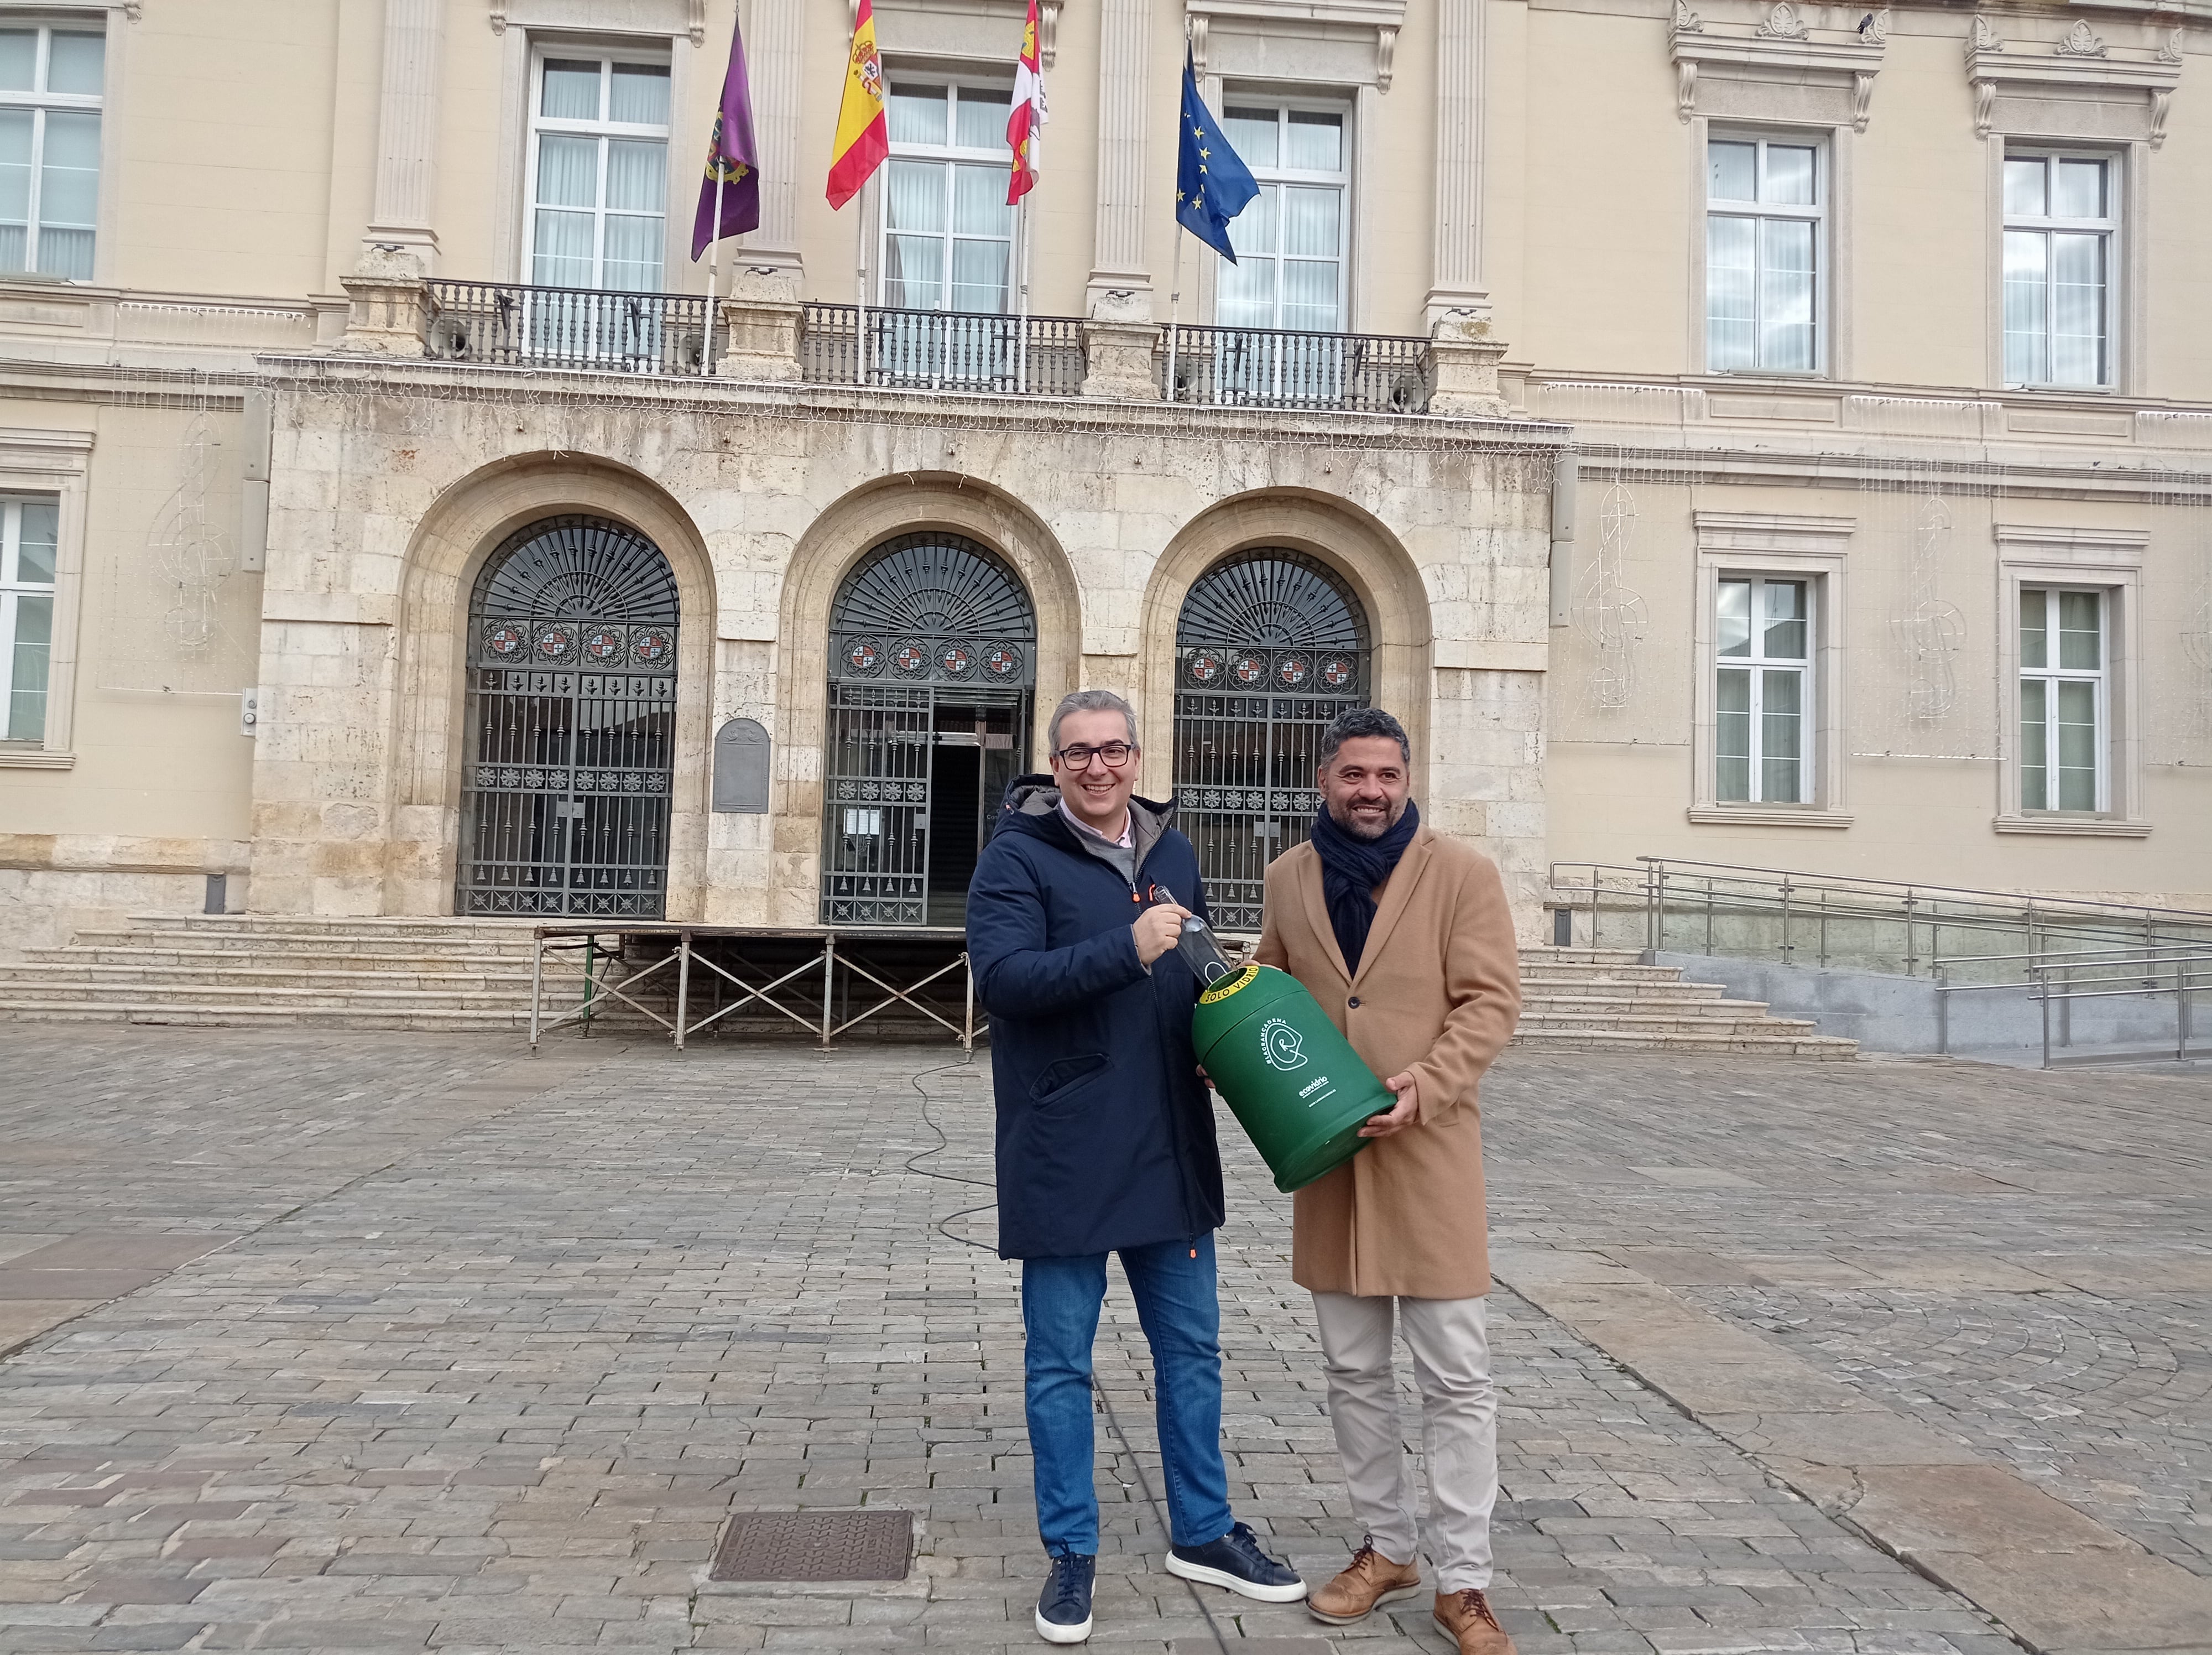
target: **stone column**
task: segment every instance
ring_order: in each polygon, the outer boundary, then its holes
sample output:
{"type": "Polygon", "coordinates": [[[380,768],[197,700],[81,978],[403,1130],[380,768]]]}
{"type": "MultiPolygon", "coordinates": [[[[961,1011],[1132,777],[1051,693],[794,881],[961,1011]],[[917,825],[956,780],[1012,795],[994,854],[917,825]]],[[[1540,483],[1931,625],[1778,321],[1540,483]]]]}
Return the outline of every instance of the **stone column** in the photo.
{"type": "Polygon", "coordinates": [[[1484,17],[1486,0],[1437,0],[1436,176],[1432,283],[1426,301],[1426,319],[1431,326],[1454,311],[1486,318],[1490,303],[1481,270],[1483,130],[1484,17]]]}
{"type": "Polygon", "coordinates": [[[438,242],[432,222],[435,201],[435,155],[445,0],[386,0],[378,137],[378,161],[372,217],[364,238],[364,253],[396,249],[413,254],[427,270],[434,267],[438,242]]]}
{"type": "Polygon", "coordinates": [[[1093,268],[1086,289],[1086,313],[1127,316],[1133,301],[1149,307],[1152,283],[1145,257],[1146,209],[1144,193],[1149,121],[1148,82],[1152,0],[1101,0],[1099,157],[1093,268]]]}
{"type": "Polygon", "coordinates": [[[760,228],[738,240],[739,256],[752,264],[800,269],[797,210],[805,8],[792,0],[747,0],[744,35],[762,175],[760,228]]]}
{"type": "Polygon", "coordinates": [[[339,279],[349,299],[346,329],[335,348],[349,352],[416,357],[425,356],[428,315],[422,258],[405,247],[372,245],[366,246],[355,270],[339,279]]]}

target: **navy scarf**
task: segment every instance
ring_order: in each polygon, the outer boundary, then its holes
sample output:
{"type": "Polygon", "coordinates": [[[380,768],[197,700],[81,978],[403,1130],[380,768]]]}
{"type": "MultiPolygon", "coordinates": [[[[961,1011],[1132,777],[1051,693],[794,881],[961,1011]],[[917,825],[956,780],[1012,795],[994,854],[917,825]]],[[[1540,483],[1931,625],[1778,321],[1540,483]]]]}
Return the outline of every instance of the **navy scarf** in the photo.
{"type": "Polygon", "coordinates": [[[1357,837],[1335,822],[1324,805],[1319,811],[1310,837],[1321,862],[1326,906],[1348,971],[1356,974],[1378,907],[1370,892],[1388,879],[1419,826],[1418,806],[1409,798],[1401,819],[1379,837],[1370,840],[1357,837]]]}

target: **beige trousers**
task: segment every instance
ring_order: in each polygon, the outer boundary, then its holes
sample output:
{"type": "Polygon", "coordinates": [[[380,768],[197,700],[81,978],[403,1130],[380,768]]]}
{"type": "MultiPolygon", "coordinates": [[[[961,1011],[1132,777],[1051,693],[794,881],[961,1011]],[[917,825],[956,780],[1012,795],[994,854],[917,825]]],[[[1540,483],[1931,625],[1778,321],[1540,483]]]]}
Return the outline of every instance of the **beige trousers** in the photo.
{"type": "Polygon", "coordinates": [[[1439,1592],[1487,1588],[1492,1574],[1489,1520],[1497,1498],[1496,1399],[1489,1371],[1484,1299],[1443,1299],[1318,1293],[1313,1294],[1324,1356],[1330,1413],[1354,1511],[1372,1543],[1391,1561],[1412,1561],[1418,1550],[1414,1484],[1401,1427],[1392,1359],[1394,1310],[1413,1356],[1423,1413],[1425,1452],[1430,1487],[1429,1546],[1439,1592]]]}

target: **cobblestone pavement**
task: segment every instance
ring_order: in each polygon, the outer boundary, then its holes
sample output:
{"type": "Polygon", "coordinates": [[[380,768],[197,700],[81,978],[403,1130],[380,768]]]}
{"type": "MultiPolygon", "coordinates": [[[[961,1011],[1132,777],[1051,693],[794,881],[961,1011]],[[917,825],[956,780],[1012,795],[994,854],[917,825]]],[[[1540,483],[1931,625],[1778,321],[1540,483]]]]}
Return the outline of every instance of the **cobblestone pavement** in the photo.
{"type": "Polygon", "coordinates": [[[1997,1073],[1978,1066],[1893,1061],[1824,1068],[1638,1064],[1631,1087],[1591,1089],[1586,1068],[1551,1062],[1511,1063],[1486,1105],[1486,1137],[1498,1172],[1491,1208],[1495,1237],[1601,1250],[1990,1457],[2200,1577],[2212,1574],[2212,1078],[2201,1071],[1997,1073]]]}
{"type": "MultiPolygon", "coordinates": [[[[190,1235],[226,1244],[36,1339],[0,1366],[0,1650],[1026,1650],[1040,1567],[1030,1500],[1013,1271],[988,1251],[988,1191],[917,1176],[907,1164],[949,1136],[921,1165],[957,1178],[988,1177],[989,1104],[983,1065],[945,1067],[937,1051],[559,1047],[533,1062],[498,1039],[0,1029],[0,1294],[48,1240],[190,1235]],[[860,1592],[702,1589],[704,1564],[731,1509],[865,1505],[917,1512],[921,1553],[908,1584],[860,1592]]],[[[2127,1396],[2140,1457],[2114,1461],[2124,1490],[2045,1483],[2163,1549],[2203,1533],[2203,1380],[2204,1283],[2140,1302],[2118,1287],[1966,1289],[2004,1264],[2088,1274],[2116,1252],[2186,1285],[2203,1263],[2204,1091],[2134,1076],[2060,1081],[1976,1069],[1514,1055],[1488,1092],[1494,1226],[1519,1244],[1621,1248],[1638,1269],[1997,1456],[2042,1397],[2127,1396]],[[2045,1349],[2037,1316],[2056,1301],[2133,1329],[2089,1361],[1999,1362],[2045,1349]],[[1913,1342],[1892,1303],[1910,1293],[1989,1322],[1990,1339],[1913,1342]],[[1824,1323],[1833,1289],[1867,1298],[1833,1311],[1892,1330],[1873,1344],[1824,1323]]],[[[1504,1291],[1492,1302],[1503,1408],[1499,1609],[1528,1655],[1762,1651],[1983,1655],[2013,1647],[1980,1613],[1839,1527],[1558,1323],[1504,1291]]],[[[1304,1299],[1287,1280],[1287,1208],[1230,1126],[1232,1221],[1222,1238],[1229,1442],[1238,1511],[1317,1577],[1357,1543],[1336,1473],[1304,1299]]],[[[1300,1611],[1195,1592],[1163,1573],[1143,1341],[1117,1282],[1100,1348],[1099,1378],[1134,1454],[1102,1427],[1100,1646],[1191,1655],[1242,1642],[1257,1655],[1443,1651],[1425,1608],[1328,1635],[1300,1611]]],[[[2092,1481],[2087,1447],[2043,1422],[2053,1459],[2092,1481]]]]}

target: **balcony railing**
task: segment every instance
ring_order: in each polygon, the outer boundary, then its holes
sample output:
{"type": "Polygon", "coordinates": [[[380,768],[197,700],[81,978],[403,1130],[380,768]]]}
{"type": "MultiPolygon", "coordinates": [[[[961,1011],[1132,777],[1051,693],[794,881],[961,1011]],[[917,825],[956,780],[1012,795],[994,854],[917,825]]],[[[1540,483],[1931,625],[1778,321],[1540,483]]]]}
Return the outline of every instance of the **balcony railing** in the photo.
{"type": "Polygon", "coordinates": [[[1170,349],[1161,356],[1162,396],[1168,400],[1207,405],[1329,409],[1398,413],[1425,413],[1429,399],[1429,344],[1419,338],[1181,326],[1170,328],[1170,349]]]}
{"type": "Polygon", "coordinates": [[[702,375],[713,373],[715,361],[709,301],[706,295],[640,293],[434,279],[427,283],[428,313],[425,348],[428,355],[455,361],[656,374],[702,375]]]}
{"type": "MultiPolygon", "coordinates": [[[[428,356],[457,362],[678,376],[712,376],[726,349],[716,306],[708,296],[434,279],[424,283],[422,335],[428,356]]],[[[798,348],[801,378],[809,383],[1074,398],[1082,395],[1088,369],[1085,323],[1079,319],[883,308],[809,301],[801,305],[798,348]]],[[[1431,399],[1431,345],[1419,338],[1180,326],[1160,329],[1152,355],[1164,399],[1198,405],[1426,413],[1431,399]]]]}
{"type": "Polygon", "coordinates": [[[803,376],[808,382],[1073,397],[1079,394],[1085,374],[1083,324],[1077,319],[862,307],[809,301],[803,308],[800,353],[803,376]]]}

